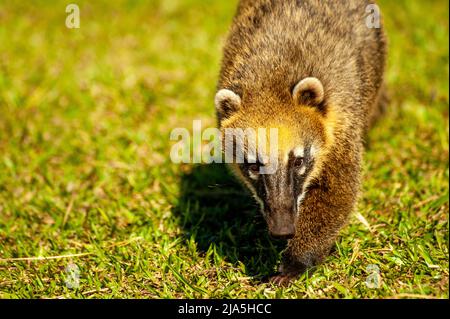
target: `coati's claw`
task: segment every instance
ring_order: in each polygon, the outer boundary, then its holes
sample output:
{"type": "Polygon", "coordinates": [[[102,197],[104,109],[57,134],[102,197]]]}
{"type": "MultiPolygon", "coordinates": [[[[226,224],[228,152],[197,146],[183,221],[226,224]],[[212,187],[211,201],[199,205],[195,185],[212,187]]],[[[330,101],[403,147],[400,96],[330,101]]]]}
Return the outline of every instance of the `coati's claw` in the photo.
{"type": "Polygon", "coordinates": [[[285,287],[290,285],[292,281],[296,278],[296,276],[292,274],[281,274],[273,276],[272,276],[269,281],[271,283],[274,285],[279,286],[285,287]]]}

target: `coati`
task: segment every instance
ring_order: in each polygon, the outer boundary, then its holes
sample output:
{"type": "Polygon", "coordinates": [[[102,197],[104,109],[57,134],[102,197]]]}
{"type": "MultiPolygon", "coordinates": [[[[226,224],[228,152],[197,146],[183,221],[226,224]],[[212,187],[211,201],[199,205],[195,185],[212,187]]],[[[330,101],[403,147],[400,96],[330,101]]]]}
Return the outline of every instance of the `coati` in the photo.
{"type": "Polygon", "coordinates": [[[367,25],[368,12],[367,7],[373,1],[357,0],[336,1],[312,0],[241,0],[225,44],[215,103],[221,133],[227,128],[263,128],[276,127],[279,131],[278,165],[274,174],[259,174],[259,170],[265,163],[260,161],[229,164],[236,175],[251,191],[259,203],[270,234],[274,237],[289,239],[277,274],[270,279],[277,285],[287,284],[308,268],[321,263],[329,253],[340,230],[346,222],[355,205],[360,187],[360,175],[364,135],[386,102],[383,79],[386,51],[386,42],[382,25],[375,29],[367,25]]]}

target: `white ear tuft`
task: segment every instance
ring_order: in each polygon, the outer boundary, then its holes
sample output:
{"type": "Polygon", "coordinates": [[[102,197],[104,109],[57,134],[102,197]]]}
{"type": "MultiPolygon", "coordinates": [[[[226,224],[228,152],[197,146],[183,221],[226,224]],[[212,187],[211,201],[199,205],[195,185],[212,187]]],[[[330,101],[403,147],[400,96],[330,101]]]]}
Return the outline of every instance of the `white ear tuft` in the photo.
{"type": "Polygon", "coordinates": [[[298,82],[293,90],[292,94],[294,101],[298,104],[303,104],[313,106],[318,106],[323,102],[324,98],[324,89],[322,83],[317,78],[313,77],[308,77],[298,82]]]}
{"type": "Polygon", "coordinates": [[[229,116],[240,107],[241,103],[241,98],[237,94],[230,90],[226,89],[221,89],[216,93],[215,98],[215,106],[217,111],[221,117],[227,117],[229,116]]]}

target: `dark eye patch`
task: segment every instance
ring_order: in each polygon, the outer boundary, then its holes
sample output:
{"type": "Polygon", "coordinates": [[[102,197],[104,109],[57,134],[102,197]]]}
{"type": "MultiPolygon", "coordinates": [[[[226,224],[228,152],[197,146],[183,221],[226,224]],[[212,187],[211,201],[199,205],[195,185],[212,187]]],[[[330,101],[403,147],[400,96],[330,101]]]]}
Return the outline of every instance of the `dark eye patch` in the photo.
{"type": "Polygon", "coordinates": [[[249,173],[250,171],[255,174],[259,174],[260,168],[265,165],[258,160],[255,162],[249,162],[246,156],[244,159],[244,163],[240,164],[240,167],[244,175],[249,175],[249,173]]]}
{"type": "Polygon", "coordinates": [[[293,164],[292,164],[295,168],[299,168],[303,166],[305,163],[305,158],[303,157],[295,157],[293,161],[293,164]]]}
{"type": "Polygon", "coordinates": [[[289,170],[293,173],[292,177],[296,175],[302,179],[311,171],[314,163],[314,159],[311,155],[311,145],[309,144],[304,148],[304,152],[303,156],[295,156],[293,150],[289,154],[288,164],[289,170]]]}
{"type": "Polygon", "coordinates": [[[255,174],[258,174],[259,173],[260,165],[257,164],[259,163],[252,163],[247,165],[248,166],[248,170],[255,174]]]}

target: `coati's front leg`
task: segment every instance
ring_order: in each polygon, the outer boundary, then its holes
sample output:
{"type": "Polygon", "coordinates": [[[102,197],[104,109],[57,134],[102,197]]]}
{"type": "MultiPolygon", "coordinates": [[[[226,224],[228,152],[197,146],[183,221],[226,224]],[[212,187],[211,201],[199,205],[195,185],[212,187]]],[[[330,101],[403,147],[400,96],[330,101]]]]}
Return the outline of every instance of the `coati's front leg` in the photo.
{"type": "Polygon", "coordinates": [[[321,263],[329,254],[339,232],[346,222],[355,204],[359,190],[360,172],[360,147],[347,148],[347,153],[344,148],[336,152],[329,157],[323,168],[322,173],[316,182],[311,185],[303,202],[296,223],[296,233],[294,238],[288,241],[288,246],[284,252],[279,270],[279,274],[271,278],[271,282],[278,285],[286,285],[306,270],[321,263]]]}

